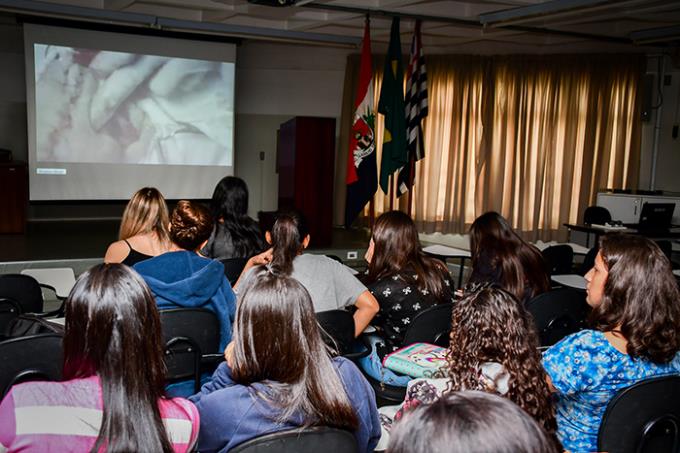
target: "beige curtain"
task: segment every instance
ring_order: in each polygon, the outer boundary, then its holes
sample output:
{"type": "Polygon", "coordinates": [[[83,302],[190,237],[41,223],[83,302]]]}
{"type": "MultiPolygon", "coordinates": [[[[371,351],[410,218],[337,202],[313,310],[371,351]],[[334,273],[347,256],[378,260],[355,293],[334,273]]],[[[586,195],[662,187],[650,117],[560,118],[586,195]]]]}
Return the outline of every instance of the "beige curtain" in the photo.
{"type": "MultiPolygon", "coordinates": [[[[427,56],[429,115],[424,124],[426,158],[416,164],[416,182],[413,199],[412,214],[420,229],[427,232],[463,233],[477,216],[489,210],[497,210],[529,239],[563,239],[567,231],[561,227],[564,222],[577,222],[586,206],[593,203],[598,189],[607,187],[636,188],[640,154],[640,132],[638,88],[645,62],[644,57],[635,55],[560,56],[509,56],[503,57],[427,56]]],[[[379,189],[375,197],[376,216],[389,209],[390,201],[379,189]]],[[[376,106],[381,82],[381,65],[376,62],[374,75],[376,106]]],[[[377,116],[378,159],[381,152],[382,132],[382,115],[377,116]]],[[[343,108],[343,135],[348,132],[349,117],[345,111],[351,111],[352,94],[348,110],[343,108]]],[[[394,202],[394,207],[407,211],[407,199],[406,194],[394,202]]],[[[358,71],[358,60],[349,59],[348,74],[358,71]]],[[[340,151],[346,157],[346,137],[340,151]]],[[[350,88],[346,82],[345,101],[350,88]]]]}

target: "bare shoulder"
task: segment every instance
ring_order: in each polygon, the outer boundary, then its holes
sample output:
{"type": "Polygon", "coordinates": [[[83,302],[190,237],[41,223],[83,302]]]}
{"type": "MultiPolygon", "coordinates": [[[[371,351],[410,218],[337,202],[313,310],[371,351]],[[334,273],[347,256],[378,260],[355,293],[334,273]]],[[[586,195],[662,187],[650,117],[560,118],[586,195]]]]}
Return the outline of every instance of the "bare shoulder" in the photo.
{"type": "Polygon", "coordinates": [[[126,258],[129,253],[129,246],[122,239],[111,244],[108,248],[105,255],[104,260],[107,263],[120,263],[126,258]]]}

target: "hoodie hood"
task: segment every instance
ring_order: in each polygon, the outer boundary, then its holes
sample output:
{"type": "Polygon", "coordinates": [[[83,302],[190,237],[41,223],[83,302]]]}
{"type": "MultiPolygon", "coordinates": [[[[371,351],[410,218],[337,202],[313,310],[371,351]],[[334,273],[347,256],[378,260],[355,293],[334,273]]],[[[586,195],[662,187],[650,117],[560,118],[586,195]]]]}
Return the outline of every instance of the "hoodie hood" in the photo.
{"type": "Polygon", "coordinates": [[[165,305],[163,302],[178,306],[189,308],[200,308],[217,293],[223,283],[224,275],[224,267],[220,262],[208,259],[188,251],[178,251],[163,254],[148,260],[137,263],[134,267],[143,277],[156,297],[159,306],[165,305]]]}

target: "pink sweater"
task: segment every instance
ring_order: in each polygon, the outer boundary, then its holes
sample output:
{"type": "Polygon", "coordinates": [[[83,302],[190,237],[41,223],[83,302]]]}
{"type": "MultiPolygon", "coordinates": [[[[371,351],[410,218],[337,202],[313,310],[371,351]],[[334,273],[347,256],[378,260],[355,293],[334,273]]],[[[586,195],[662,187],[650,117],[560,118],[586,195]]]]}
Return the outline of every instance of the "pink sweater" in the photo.
{"type": "MultiPolygon", "coordinates": [[[[102,420],[102,391],[98,376],[83,379],[76,379],[64,382],[31,382],[14,386],[0,404],[0,453],[19,451],[24,452],[38,451],[43,452],[89,451],[95,443],[102,420]]],[[[159,401],[159,407],[170,441],[176,452],[186,452],[193,446],[197,438],[199,426],[199,417],[196,407],[190,402],[180,398],[159,401]]]]}

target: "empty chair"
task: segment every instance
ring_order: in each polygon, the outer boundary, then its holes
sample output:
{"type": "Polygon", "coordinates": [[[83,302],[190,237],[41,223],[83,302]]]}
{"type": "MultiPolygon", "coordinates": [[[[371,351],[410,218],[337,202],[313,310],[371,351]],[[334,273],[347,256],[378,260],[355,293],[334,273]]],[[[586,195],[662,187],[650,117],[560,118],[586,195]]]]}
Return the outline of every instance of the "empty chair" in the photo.
{"type": "Polygon", "coordinates": [[[568,274],[572,272],[573,258],[574,253],[572,247],[566,244],[560,244],[545,248],[541,253],[548,266],[550,275],[564,274],[568,274]]]}
{"type": "Polygon", "coordinates": [[[224,272],[225,276],[232,286],[235,284],[244,268],[246,264],[247,260],[246,258],[231,258],[219,260],[224,266],[224,272]]]}
{"type": "Polygon", "coordinates": [[[36,279],[41,288],[46,288],[54,292],[56,298],[62,301],[61,307],[48,315],[54,314],[59,316],[63,316],[63,302],[68,296],[76,281],[74,272],[72,268],[40,268],[36,269],[23,269],[20,274],[30,276],[36,279]]]}
{"type": "Polygon", "coordinates": [[[247,441],[231,449],[229,453],[314,453],[318,452],[331,453],[353,453],[358,451],[356,440],[353,434],[347,431],[328,427],[310,427],[303,429],[298,429],[268,434],[247,441]]]}
{"type": "Polygon", "coordinates": [[[2,339],[6,334],[7,329],[14,319],[18,317],[21,312],[20,307],[17,302],[12,299],[6,298],[0,298],[0,339],[2,339]]]}
{"type": "Polygon", "coordinates": [[[8,392],[12,385],[33,380],[48,380],[57,381],[61,379],[63,355],[62,336],[57,334],[41,334],[6,340],[0,343],[0,389],[2,397],[8,392]]]}
{"type": "Polygon", "coordinates": [[[5,298],[9,298],[17,302],[21,309],[21,313],[41,313],[43,310],[43,298],[41,288],[37,280],[31,276],[19,274],[5,274],[0,276],[0,297],[5,298]]]}
{"type": "Polygon", "coordinates": [[[611,221],[612,219],[610,212],[606,208],[599,206],[589,206],[584,212],[584,218],[583,222],[588,225],[595,224],[603,225],[606,223],[611,221]]]}
{"type": "Polygon", "coordinates": [[[608,404],[598,432],[598,451],[605,451],[621,453],[631,453],[664,452],[675,453],[680,452],[680,376],[673,375],[647,379],[620,391],[616,395],[608,404]]]}
{"type": "Polygon", "coordinates": [[[163,336],[165,343],[165,361],[167,369],[166,379],[171,382],[193,379],[193,387],[194,393],[200,390],[201,373],[203,365],[213,364],[222,359],[222,351],[219,351],[220,335],[219,322],[214,312],[204,309],[177,308],[179,309],[160,310],[160,318],[163,336]]]}
{"type": "Polygon", "coordinates": [[[579,275],[585,275],[593,267],[595,262],[595,258],[599,250],[599,245],[597,244],[589,250],[585,256],[582,264],[579,271],[579,275]]]}
{"type": "Polygon", "coordinates": [[[563,338],[584,328],[589,309],[583,292],[567,288],[557,288],[531,299],[525,306],[533,317],[539,334],[540,342],[542,347],[553,345],[563,338]]]}

